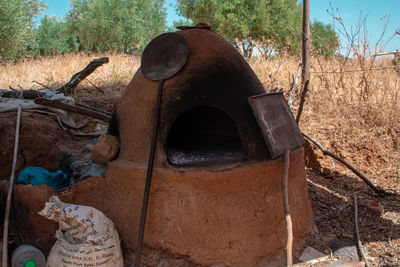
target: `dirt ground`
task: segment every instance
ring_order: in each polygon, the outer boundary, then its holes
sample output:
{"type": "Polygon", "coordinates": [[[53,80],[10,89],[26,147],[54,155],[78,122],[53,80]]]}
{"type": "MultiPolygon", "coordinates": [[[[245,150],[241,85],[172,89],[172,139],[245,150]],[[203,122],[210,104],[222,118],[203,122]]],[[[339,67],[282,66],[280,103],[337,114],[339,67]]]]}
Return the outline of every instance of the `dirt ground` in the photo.
{"type": "MultiPolygon", "coordinates": [[[[337,242],[353,242],[354,217],[353,194],[358,195],[358,221],[361,239],[368,252],[368,259],[372,266],[400,266],[400,188],[399,183],[400,172],[399,159],[393,159],[381,153],[385,150],[382,144],[388,145],[392,147],[390,151],[398,151],[398,128],[389,133],[394,135],[393,139],[386,142],[370,142],[365,145],[353,140],[346,145],[334,143],[336,131],[332,130],[326,121],[324,130],[312,127],[318,118],[314,118],[305,110],[303,126],[308,134],[318,137],[324,136],[322,141],[333,140],[327,147],[335,153],[352,163],[361,173],[366,174],[376,186],[392,193],[392,195],[380,197],[376,194],[359,178],[330,158],[324,157],[320,151],[313,145],[313,152],[317,157],[320,168],[315,161],[310,163],[307,172],[307,176],[315,223],[313,229],[308,238],[307,245],[312,247],[326,254],[333,252],[333,248],[337,242]],[[383,207],[383,211],[375,210],[369,207],[373,203],[379,203],[383,207]],[[386,171],[378,172],[385,164],[391,164],[391,170],[386,167],[386,171]]],[[[42,131],[52,140],[49,149],[49,153],[41,154],[38,148],[37,152],[44,164],[52,162],[48,167],[53,169],[61,159],[54,156],[52,146],[62,147],[73,153],[74,144],[80,144],[74,147],[81,147],[92,142],[92,138],[82,138],[74,137],[64,132],[59,128],[54,120],[47,118],[40,118],[40,122],[45,122],[42,131]]],[[[73,96],[80,103],[108,111],[112,111],[114,106],[122,92],[123,88],[112,89],[102,88],[103,92],[91,87],[78,87],[73,96]]],[[[148,252],[150,256],[143,258],[151,265],[155,262],[163,262],[167,264],[176,264],[180,266],[194,266],[188,262],[180,260],[171,261],[165,259],[166,255],[148,252]]],[[[2,149],[2,172],[0,176],[6,177],[8,172],[3,167],[8,165],[4,159],[11,157],[12,141],[7,140],[7,149],[2,149]]],[[[9,126],[15,121],[15,112],[0,116],[8,116],[12,122],[9,126]]],[[[27,115],[22,118],[31,120],[38,119],[38,115],[27,115]]],[[[125,259],[128,263],[133,261],[133,255],[128,252],[125,259]]],[[[33,141],[27,140],[22,146],[34,146],[33,141]]],[[[24,155],[24,157],[35,159],[35,155],[24,155]]],[[[23,161],[19,167],[24,166],[23,161]]]]}

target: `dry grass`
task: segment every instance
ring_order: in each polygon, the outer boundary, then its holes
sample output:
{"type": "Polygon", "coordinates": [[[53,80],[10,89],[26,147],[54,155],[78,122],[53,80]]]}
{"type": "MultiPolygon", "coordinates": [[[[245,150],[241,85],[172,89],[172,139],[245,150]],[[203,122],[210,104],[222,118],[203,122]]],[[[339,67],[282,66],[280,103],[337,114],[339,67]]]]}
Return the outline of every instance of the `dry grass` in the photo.
{"type": "MultiPolygon", "coordinates": [[[[346,72],[345,70],[361,70],[359,62],[354,60],[349,60],[344,64],[337,59],[329,60],[314,57],[311,62],[311,76],[310,91],[301,120],[301,128],[315,138],[329,150],[340,155],[346,160],[357,166],[374,181],[379,180],[386,180],[383,186],[400,194],[400,155],[399,151],[400,139],[400,74],[393,69],[389,59],[372,62],[367,62],[371,68],[384,67],[378,70],[371,70],[346,72]],[[367,89],[364,77],[367,81],[367,89]]],[[[277,87],[286,90],[290,88],[297,69],[297,59],[280,58],[275,60],[265,61],[254,60],[250,63],[267,90],[277,87]]],[[[348,170],[330,160],[325,160],[325,166],[335,171],[339,171],[351,174],[348,170]]]]}
{"type": "MultiPolygon", "coordinates": [[[[381,229],[374,232],[367,227],[374,227],[370,217],[363,217],[359,220],[369,220],[372,226],[366,222],[363,228],[362,237],[367,240],[367,246],[372,257],[379,263],[398,264],[400,251],[400,206],[398,198],[400,191],[400,76],[393,68],[370,70],[370,68],[391,67],[389,59],[372,62],[370,58],[362,62],[354,60],[342,61],[338,59],[327,60],[320,58],[313,58],[311,62],[312,69],[310,90],[301,120],[301,129],[313,137],[329,150],[340,156],[353,165],[373,182],[386,190],[395,192],[397,196],[392,199],[381,200],[386,210],[380,217],[380,222],[390,228],[387,233],[381,229]],[[344,70],[358,70],[364,68],[368,70],[347,72],[344,70]]],[[[62,56],[24,61],[16,64],[0,66],[0,88],[12,88],[37,89],[43,87],[31,82],[34,80],[53,88],[68,81],[72,74],[82,69],[94,58],[105,56],[110,57],[110,62],[95,71],[88,79],[106,93],[101,94],[86,80],[75,90],[75,97],[87,104],[111,110],[115,102],[131,79],[139,66],[140,59],[124,55],[96,55],[74,54],[62,56]]],[[[361,202],[365,206],[372,192],[355,176],[351,172],[329,158],[320,157],[321,165],[335,175],[328,180],[317,176],[309,175],[312,199],[320,202],[313,207],[318,210],[322,204],[318,199],[325,196],[330,198],[325,201],[333,206],[340,204],[347,207],[351,215],[351,204],[346,200],[351,198],[354,191],[361,195],[361,202]],[[326,187],[344,197],[337,197],[322,189],[326,187]],[[329,200],[338,198],[336,203],[329,200]]],[[[267,61],[254,59],[249,62],[267,90],[277,87],[286,91],[290,88],[298,65],[297,59],[283,57],[267,61]]],[[[316,210],[316,221],[327,227],[321,226],[320,233],[329,236],[337,234],[338,229],[332,229],[333,222],[325,222],[324,220],[332,221],[332,213],[319,218],[316,210]]],[[[351,226],[338,221],[342,231],[352,231],[351,226]]],[[[330,207],[331,212],[337,207],[330,207]]]]}
{"type": "MultiPolygon", "coordinates": [[[[15,64],[4,65],[0,65],[0,89],[8,89],[10,85],[14,89],[38,89],[44,87],[31,81],[37,81],[49,87],[54,87],[66,83],[71,77],[75,73],[83,69],[92,59],[100,57],[109,57],[110,63],[106,64],[94,72],[88,79],[93,83],[100,87],[115,88],[115,87],[126,86],[136,71],[140,64],[139,58],[121,54],[105,54],[99,55],[93,54],[89,55],[85,54],[69,54],[50,58],[29,59],[15,64]]],[[[82,80],[81,87],[91,87],[90,83],[82,80]]]]}

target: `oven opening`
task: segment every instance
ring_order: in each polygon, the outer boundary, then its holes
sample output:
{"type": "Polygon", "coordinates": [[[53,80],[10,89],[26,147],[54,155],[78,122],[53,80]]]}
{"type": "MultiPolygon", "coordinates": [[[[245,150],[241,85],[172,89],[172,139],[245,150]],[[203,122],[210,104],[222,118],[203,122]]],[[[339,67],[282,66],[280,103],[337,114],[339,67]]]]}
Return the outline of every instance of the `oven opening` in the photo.
{"type": "Polygon", "coordinates": [[[244,154],[241,140],[236,126],[233,120],[226,113],[219,109],[212,107],[202,106],[190,110],[180,115],[171,128],[167,138],[166,150],[168,160],[171,164],[181,166],[208,165],[238,161],[242,159],[244,154]]]}

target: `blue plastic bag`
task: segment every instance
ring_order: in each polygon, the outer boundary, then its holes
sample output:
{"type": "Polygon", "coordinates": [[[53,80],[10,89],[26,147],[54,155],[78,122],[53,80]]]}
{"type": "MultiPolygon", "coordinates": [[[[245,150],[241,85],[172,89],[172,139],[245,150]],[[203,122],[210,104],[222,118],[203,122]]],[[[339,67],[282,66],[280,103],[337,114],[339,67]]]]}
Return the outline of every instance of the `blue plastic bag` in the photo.
{"type": "Polygon", "coordinates": [[[69,181],[68,177],[65,173],[60,170],[54,172],[50,172],[45,169],[41,167],[27,167],[19,172],[18,179],[18,183],[23,183],[35,185],[42,185],[46,184],[52,187],[53,189],[58,190],[65,187],[69,186],[69,181]]]}

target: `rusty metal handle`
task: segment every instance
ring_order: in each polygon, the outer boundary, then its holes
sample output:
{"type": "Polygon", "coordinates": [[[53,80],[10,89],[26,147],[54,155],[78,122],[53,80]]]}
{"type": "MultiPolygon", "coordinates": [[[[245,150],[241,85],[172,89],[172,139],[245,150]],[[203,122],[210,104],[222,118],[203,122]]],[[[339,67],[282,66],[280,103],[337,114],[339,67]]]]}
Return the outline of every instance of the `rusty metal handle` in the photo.
{"type": "Polygon", "coordinates": [[[164,80],[160,80],[158,88],[157,102],[153,120],[154,122],[152,138],[147,170],[143,199],[140,223],[138,235],[137,245],[135,255],[135,262],[134,267],[141,267],[141,257],[143,241],[146,220],[150,188],[151,184],[152,173],[154,160],[155,149],[158,129],[159,128],[160,106],[161,106],[162,90],[164,80]]]}

